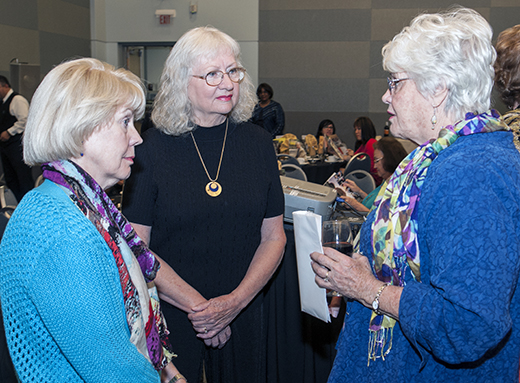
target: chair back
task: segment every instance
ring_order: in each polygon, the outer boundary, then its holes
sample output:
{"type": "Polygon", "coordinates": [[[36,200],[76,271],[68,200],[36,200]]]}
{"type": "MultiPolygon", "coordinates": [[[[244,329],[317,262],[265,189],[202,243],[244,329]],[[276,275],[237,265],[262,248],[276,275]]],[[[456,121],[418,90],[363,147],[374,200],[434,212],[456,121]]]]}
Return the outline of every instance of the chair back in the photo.
{"type": "Polygon", "coordinates": [[[349,161],[346,166],[344,172],[344,174],[348,174],[351,172],[355,170],[363,170],[369,172],[370,172],[371,168],[371,160],[369,156],[365,153],[364,152],[360,152],[360,153],[355,154],[349,161]]]}
{"type": "Polygon", "coordinates": [[[364,170],[354,170],[346,175],[345,178],[354,181],[358,187],[368,194],[374,190],[376,186],[374,179],[370,173],[364,170]]]}
{"type": "Polygon", "coordinates": [[[41,185],[44,181],[44,178],[42,174],[38,176],[35,182],[35,186],[34,187],[36,188],[41,185]]]}
{"type": "Polygon", "coordinates": [[[290,164],[283,164],[282,167],[285,173],[285,176],[291,178],[298,179],[303,181],[307,181],[307,177],[305,173],[301,168],[301,167],[296,165],[290,164]]]}
{"type": "Polygon", "coordinates": [[[300,167],[300,164],[296,158],[291,156],[287,154],[279,154],[278,153],[277,158],[282,164],[282,165],[287,164],[291,164],[300,167]]]}
{"type": "Polygon", "coordinates": [[[1,186],[0,187],[0,208],[11,207],[13,208],[17,206],[18,202],[12,191],[4,185],[3,185],[1,186]]]}

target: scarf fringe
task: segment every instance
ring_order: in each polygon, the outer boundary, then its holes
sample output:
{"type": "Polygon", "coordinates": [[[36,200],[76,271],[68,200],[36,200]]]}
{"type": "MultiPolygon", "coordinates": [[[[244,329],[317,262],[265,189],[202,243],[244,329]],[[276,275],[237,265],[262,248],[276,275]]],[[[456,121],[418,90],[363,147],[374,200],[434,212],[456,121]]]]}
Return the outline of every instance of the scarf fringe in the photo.
{"type": "Polygon", "coordinates": [[[384,361],[386,356],[388,355],[392,347],[393,331],[393,327],[389,328],[384,328],[377,331],[369,330],[368,355],[367,368],[370,364],[370,360],[375,361],[380,357],[384,361]],[[389,341],[387,345],[387,340],[389,341]]]}

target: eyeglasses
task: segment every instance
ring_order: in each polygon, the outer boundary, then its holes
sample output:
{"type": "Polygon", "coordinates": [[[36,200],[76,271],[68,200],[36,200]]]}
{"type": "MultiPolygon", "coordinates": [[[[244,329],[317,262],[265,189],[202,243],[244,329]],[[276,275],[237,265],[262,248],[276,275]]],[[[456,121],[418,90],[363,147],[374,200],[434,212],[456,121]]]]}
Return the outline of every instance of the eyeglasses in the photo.
{"type": "Polygon", "coordinates": [[[395,79],[388,77],[387,79],[388,87],[390,94],[394,94],[398,84],[399,84],[399,82],[407,80],[409,80],[412,78],[409,78],[395,79]]]}
{"type": "Polygon", "coordinates": [[[232,68],[225,72],[219,71],[213,71],[208,73],[204,76],[200,75],[191,75],[197,78],[204,79],[209,86],[217,86],[221,84],[224,78],[224,75],[227,74],[231,81],[236,83],[240,83],[244,79],[246,70],[244,68],[236,67],[237,68],[232,68]]]}
{"type": "Polygon", "coordinates": [[[374,158],[374,164],[379,162],[385,157],[381,157],[379,158],[374,158]]]}

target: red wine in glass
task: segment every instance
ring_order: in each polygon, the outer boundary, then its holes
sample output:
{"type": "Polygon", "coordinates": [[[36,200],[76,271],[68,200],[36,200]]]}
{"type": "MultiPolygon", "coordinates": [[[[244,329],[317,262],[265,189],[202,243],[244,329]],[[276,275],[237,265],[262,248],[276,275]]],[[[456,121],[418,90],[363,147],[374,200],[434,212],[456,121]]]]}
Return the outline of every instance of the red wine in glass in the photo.
{"type": "Polygon", "coordinates": [[[329,247],[334,249],[346,255],[351,257],[353,252],[353,245],[348,242],[325,242],[324,244],[323,242],[323,247],[329,247]]]}

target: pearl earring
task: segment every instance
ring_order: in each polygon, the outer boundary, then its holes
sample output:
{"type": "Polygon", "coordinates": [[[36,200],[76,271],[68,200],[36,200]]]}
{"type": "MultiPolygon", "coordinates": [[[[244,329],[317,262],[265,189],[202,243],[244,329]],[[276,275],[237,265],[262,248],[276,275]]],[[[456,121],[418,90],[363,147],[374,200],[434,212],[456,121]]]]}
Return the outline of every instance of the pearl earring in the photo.
{"type": "Polygon", "coordinates": [[[437,124],[437,119],[436,112],[437,108],[435,106],[433,109],[433,115],[431,119],[432,126],[431,129],[434,130],[435,128],[436,122],[437,124]]]}

